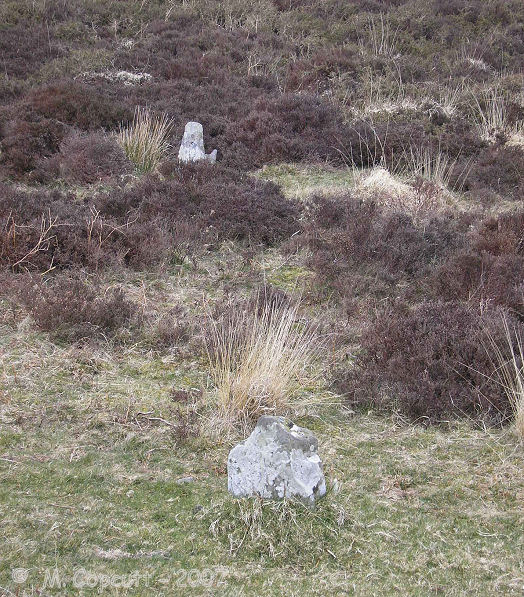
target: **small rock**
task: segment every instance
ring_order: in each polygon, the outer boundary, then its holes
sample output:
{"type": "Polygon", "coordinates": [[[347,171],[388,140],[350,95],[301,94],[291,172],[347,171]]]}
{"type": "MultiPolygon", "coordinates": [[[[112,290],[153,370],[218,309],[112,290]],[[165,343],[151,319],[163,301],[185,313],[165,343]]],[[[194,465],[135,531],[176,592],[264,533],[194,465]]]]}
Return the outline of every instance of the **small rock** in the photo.
{"type": "Polygon", "coordinates": [[[178,157],[180,161],[185,163],[192,162],[201,161],[203,160],[212,163],[216,162],[217,151],[216,149],[210,154],[205,154],[203,135],[203,125],[197,122],[188,122],[185,127],[184,134],[180,148],[178,157]]]}
{"type": "Polygon", "coordinates": [[[193,482],[194,478],[190,476],[186,477],[183,477],[176,480],[176,483],[180,485],[183,484],[185,484],[193,482]]]}
{"type": "Polygon", "coordinates": [[[245,497],[258,496],[265,498],[282,499],[286,497],[298,499],[311,506],[327,492],[320,458],[317,452],[318,441],[311,431],[297,426],[282,417],[262,416],[251,435],[232,449],[228,458],[228,489],[235,497],[245,497]]]}

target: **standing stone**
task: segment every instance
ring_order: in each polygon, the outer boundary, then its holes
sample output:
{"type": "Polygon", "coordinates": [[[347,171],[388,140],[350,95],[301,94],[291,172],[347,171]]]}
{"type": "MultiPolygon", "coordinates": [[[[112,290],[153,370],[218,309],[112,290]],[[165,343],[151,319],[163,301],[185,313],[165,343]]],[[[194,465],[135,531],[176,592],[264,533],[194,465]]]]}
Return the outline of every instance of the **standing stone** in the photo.
{"type": "Polygon", "coordinates": [[[179,160],[185,163],[205,160],[214,163],[216,162],[217,150],[215,150],[210,154],[205,154],[203,135],[203,125],[197,122],[188,122],[185,127],[184,135],[183,137],[178,156],[179,160]]]}
{"type": "Polygon", "coordinates": [[[235,497],[245,497],[258,496],[265,498],[281,499],[285,497],[298,499],[310,506],[314,505],[316,498],[322,497],[327,492],[320,458],[317,452],[318,441],[311,431],[297,426],[283,417],[262,416],[250,436],[231,450],[228,459],[228,489],[235,497]]]}

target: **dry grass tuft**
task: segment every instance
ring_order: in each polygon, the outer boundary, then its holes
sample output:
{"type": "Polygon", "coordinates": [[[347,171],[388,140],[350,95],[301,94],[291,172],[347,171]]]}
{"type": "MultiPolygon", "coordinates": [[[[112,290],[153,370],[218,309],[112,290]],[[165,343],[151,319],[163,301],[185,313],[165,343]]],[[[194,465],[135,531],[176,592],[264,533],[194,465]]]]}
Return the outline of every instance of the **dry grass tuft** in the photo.
{"type": "Polygon", "coordinates": [[[507,144],[512,147],[517,147],[524,148],[524,121],[520,120],[512,128],[509,133],[509,138],[507,144]]]}
{"type": "Polygon", "coordinates": [[[216,426],[226,430],[239,425],[244,427],[262,414],[284,414],[304,405],[304,400],[296,397],[313,379],[312,365],[319,360],[321,346],[315,325],[299,321],[298,315],[299,303],[292,304],[275,302],[262,303],[258,300],[256,307],[251,311],[232,311],[220,325],[212,321],[211,339],[205,342],[217,396],[218,408],[216,426]]]}
{"type": "Polygon", "coordinates": [[[486,348],[494,357],[494,363],[497,365],[496,370],[496,374],[511,404],[514,417],[514,429],[517,436],[521,441],[524,441],[524,340],[518,331],[510,328],[507,318],[503,315],[503,324],[508,347],[504,350],[495,340],[491,334],[487,332],[488,340],[488,344],[486,348]]]}
{"type": "Polygon", "coordinates": [[[367,44],[361,40],[360,44],[362,53],[366,55],[366,46],[371,48],[372,55],[376,57],[383,56],[389,58],[393,58],[398,54],[397,45],[397,41],[398,27],[393,29],[389,19],[381,14],[377,17],[373,15],[368,18],[367,29],[368,37],[367,44]]]}
{"type": "Polygon", "coordinates": [[[482,93],[479,95],[473,94],[475,114],[474,114],[477,131],[480,138],[487,142],[495,142],[500,134],[507,134],[509,130],[509,125],[505,99],[503,95],[496,89],[491,89],[482,93]]]}
{"type": "Polygon", "coordinates": [[[146,173],[156,170],[167,154],[170,148],[168,140],[173,128],[173,120],[165,113],[157,117],[147,108],[136,106],[133,122],[126,127],[121,126],[116,138],[130,161],[134,164],[139,172],[146,173]]]}
{"type": "Polygon", "coordinates": [[[386,209],[394,211],[400,210],[410,214],[414,218],[423,217],[429,213],[433,213],[444,207],[446,203],[447,195],[444,188],[440,185],[427,184],[420,178],[412,185],[405,182],[399,177],[382,167],[375,167],[368,171],[356,176],[355,192],[357,196],[365,200],[373,200],[386,209]]]}
{"type": "Polygon", "coordinates": [[[365,196],[370,195],[370,196],[383,195],[404,196],[409,194],[413,191],[410,186],[400,180],[392,174],[385,168],[379,166],[363,172],[356,180],[356,189],[361,195],[365,196]]]}
{"type": "MultiPolygon", "coordinates": [[[[456,165],[456,160],[453,160],[441,151],[432,151],[428,148],[420,149],[414,149],[411,147],[408,153],[406,151],[407,165],[410,174],[422,177],[443,187],[448,188],[452,186],[451,181],[456,165]]],[[[463,185],[464,175],[453,189],[458,191],[463,185]]]]}

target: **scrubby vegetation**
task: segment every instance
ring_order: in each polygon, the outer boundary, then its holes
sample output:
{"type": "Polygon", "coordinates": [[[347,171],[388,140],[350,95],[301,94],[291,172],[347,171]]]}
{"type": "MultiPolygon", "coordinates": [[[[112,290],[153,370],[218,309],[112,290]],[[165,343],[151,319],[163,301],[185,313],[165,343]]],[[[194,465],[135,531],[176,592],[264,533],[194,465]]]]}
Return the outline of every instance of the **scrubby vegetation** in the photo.
{"type": "Polygon", "coordinates": [[[229,428],[242,425],[246,432],[262,414],[274,413],[297,410],[306,406],[299,398],[304,386],[311,382],[313,377],[311,369],[319,360],[321,345],[314,326],[309,322],[298,322],[299,304],[293,304],[284,294],[265,290],[245,304],[232,304],[222,313],[217,322],[211,316],[209,324],[210,330],[206,343],[206,350],[214,382],[217,388],[219,410],[216,423],[221,432],[227,432],[229,428]]]}
{"type": "MultiPolygon", "coordinates": [[[[181,167],[174,165],[176,177],[151,176],[131,185],[120,184],[116,181],[85,199],[77,198],[70,191],[33,189],[20,191],[6,184],[0,185],[0,262],[13,271],[26,270],[43,272],[59,268],[87,268],[97,270],[117,264],[140,268],[196,255],[204,245],[211,245],[224,240],[243,240],[253,244],[270,245],[300,231],[299,212],[295,203],[285,199],[274,184],[262,181],[219,167],[212,169],[208,166],[181,167]]],[[[110,158],[107,152],[102,157],[110,158]]]]}
{"type": "Polygon", "coordinates": [[[70,340],[81,340],[92,337],[113,335],[124,327],[130,326],[139,320],[138,307],[126,299],[121,289],[113,288],[104,293],[94,284],[88,284],[78,277],[58,276],[45,286],[39,279],[26,278],[19,281],[16,296],[27,309],[39,329],[50,333],[55,337],[70,340]]]}
{"type": "Polygon", "coordinates": [[[135,164],[136,169],[141,173],[146,173],[154,171],[159,167],[168,154],[169,146],[168,140],[172,126],[172,122],[166,114],[156,117],[147,110],[136,107],[133,122],[126,127],[121,127],[117,137],[118,142],[131,162],[135,164]]]}
{"type": "Polygon", "coordinates": [[[279,584],[303,594],[331,594],[343,589],[356,594],[516,594],[521,588],[523,394],[524,282],[524,6],[520,0],[107,0],[5,0],[0,3],[0,459],[0,512],[6,520],[0,590],[15,593],[10,568],[42,568],[64,556],[64,566],[130,571],[130,561],[155,570],[212,567],[213,586],[178,586],[174,578],[136,587],[136,595],[154,592],[281,594],[279,584]],[[314,515],[291,503],[233,502],[224,491],[226,450],[266,412],[290,415],[318,433],[327,468],[328,496],[314,515]],[[217,164],[180,164],[176,157],[186,122],[202,122],[207,150],[218,150],[217,164]],[[196,477],[198,484],[172,481],[173,474],[196,477]],[[67,530],[50,507],[65,515],[67,530]],[[216,566],[227,566],[224,585],[216,566]]]}

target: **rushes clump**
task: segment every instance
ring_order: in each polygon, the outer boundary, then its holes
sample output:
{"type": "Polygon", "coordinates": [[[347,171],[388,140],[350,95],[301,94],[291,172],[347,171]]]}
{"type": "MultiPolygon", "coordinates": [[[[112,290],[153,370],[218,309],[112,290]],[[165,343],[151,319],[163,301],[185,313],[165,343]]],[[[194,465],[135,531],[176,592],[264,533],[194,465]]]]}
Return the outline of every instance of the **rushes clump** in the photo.
{"type": "Polygon", "coordinates": [[[312,380],[312,365],[318,361],[321,346],[315,325],[298,321],[299,302],[292,304],[282,301],[261,302],[259,295],[255,307],[242,310],[234,309],[228,312],[219,324],[212,321],[210,338],[205,343],[217,396],[219,426],[227,429],[239,425],[243,426],[263,414],[282,414],[292,409],[305,404],[304,400],[297,399],[298,392],[312,380]]]}
{"type": "Polygon", "coordinates": [[[156,170],[168,153],[170,146],[168,140],[172,130],[174,121],[165,113],[159,116],[155,116],[150,109],[137,106],[135,110],[133,122],[127,126],[121,126],[116,139],[123,149],[126,155],[140,173],[147,173],[156,170]]]}

